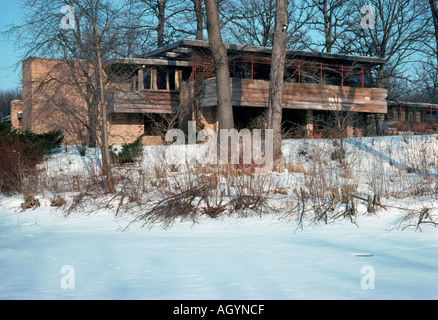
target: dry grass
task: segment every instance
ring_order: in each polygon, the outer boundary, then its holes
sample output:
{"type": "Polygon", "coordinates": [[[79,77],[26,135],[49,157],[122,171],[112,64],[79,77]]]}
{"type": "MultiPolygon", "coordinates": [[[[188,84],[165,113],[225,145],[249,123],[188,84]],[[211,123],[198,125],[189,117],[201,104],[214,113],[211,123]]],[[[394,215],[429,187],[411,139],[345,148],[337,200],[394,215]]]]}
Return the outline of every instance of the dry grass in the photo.
{"type": "MultiPolygon", "coordinates": [[[[48,168],[43,168],[35,175],[27,177],[21,187],[27,194],[40,195],[50,200],[52,206],[58,207],[67,214],[74,212],[93,212],[99,209],[111,209],[116,215],[127,214],[132,217],[134,222],[147,227],[157,226],[168,228],[180,219],[197,222],[201,216],[216,218],[229,215],[246,216],[282,213],[278,215],[295,221],[300,229],[307,224],[326,224],[343,219],[356,223],[359,205],[366,206],[365,212],[374,213],[383,208],[386,200],[438,196],[438,156],[436,152],[436,141],[432,138],[418,141],[407,135],[402,143],[397,145],[390,141],[382,146],[372,145],[375,151],[399,162],[393,163],[382,157],[372,157],[371,163],[367,163],[353,150],[346,152],[341,162],[337,159],[331,159],[331,154],[340,147],[329,142],[313,145],[307,142],[295,149],[294,158],[276,164],[275,170],[267,174],[256,174],[256,165],[208,165],[194,164],[168,165],[164,158],[146,166],[138,165],[118,167],[114,170],[117,194],[108,196],[98,167],[91,165],[88,174],[72,174],[63,171],[53,175],[48,168]],[[362,165],[373,169],[363,172],[362,165]]],[[[412,226],[416,218],[420,219],[419,212],[407,214],[403,224],[412,226]]],[[[426,223],[434,215],[423,215],[421,224],[426,223]]],[[[27,201],[23,208],[32,208],[33,202],[27,201]]]]}

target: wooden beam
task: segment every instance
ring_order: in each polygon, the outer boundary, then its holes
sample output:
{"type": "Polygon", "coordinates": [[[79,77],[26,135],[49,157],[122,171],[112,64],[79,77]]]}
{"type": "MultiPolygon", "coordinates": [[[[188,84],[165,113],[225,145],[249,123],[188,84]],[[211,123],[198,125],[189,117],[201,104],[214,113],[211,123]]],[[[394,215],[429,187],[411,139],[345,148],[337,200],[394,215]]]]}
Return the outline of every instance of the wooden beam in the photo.
{"type": "MultiPolygon", "coordinates": [[[[386,99],[387,93],[387,89],[371,88],[358,88],[331,86],[324,86],[312,84],[285,83],[285,88],[283,96],[283,108],[288,109],[321,110],[331,110],[350,111],[372,113],[387,113],[387,104],[386,99]]],[[[232,105],[237,106],[260,107],[267,107],[269,91],[269,81],[241,79],[232,79],[230,83],[232,95],[232,105]]],[[[217,105],[216,86],[214,79],[207,79],[201,86],[199,92],[199,105],[202,107],[211,107],[217,105]]]]}
{"type": "Polygon", "coordinates": [[[183,53],[173,52],[164,52],[157,55],[160,57],[177,58],[183,55],[183,53]]]}
{"type": "Polygon", "coordinates": [[[191,61],[176,60],[156,59],[134,58],[119,58],[121,59],[117,59],[111,64],[117,64],[115,63],[124,64],[141,65],[154,66],[156,65],[165,66],[190,67],[192,66],[191,61]]]}
{"type": "Polygon", "coordinates": [[[180,105],[179,94],[178,92],[174,92],[159,90],[146,90],[138,92],[120,91],[116,92],[115,97],[114,105],[110,111],[113,113],[172,113],[176,112],[180,105]]]}
{"type": "MultiPolygon", "coordinates": [[[[287,50],[285,55],[296,57],[309,57],[318,59],[342,60],[375,64],[382,64],[387,61],[384,59],[373,57],[338,54],[320,52],[297,50],[287,50]]],[[[172,45],[157,49],[148,54],[149,57],[165,51],[172,51],[176,52],[175,48],[195,47],[200,48],[209,49],[209,42],[207,41],[187,39],[179,41],[172,45]]],[[[225,43],[227,50],[255,53],[270,55],[272,51],[272,47],[235,44],[225,43]]]]}
{"type": "Polygon", "coordinates": [[[139,90],[143,90],[144,88],[144,74],[143,69],[139,69],[138,72],[138,86],[139,90]]]}

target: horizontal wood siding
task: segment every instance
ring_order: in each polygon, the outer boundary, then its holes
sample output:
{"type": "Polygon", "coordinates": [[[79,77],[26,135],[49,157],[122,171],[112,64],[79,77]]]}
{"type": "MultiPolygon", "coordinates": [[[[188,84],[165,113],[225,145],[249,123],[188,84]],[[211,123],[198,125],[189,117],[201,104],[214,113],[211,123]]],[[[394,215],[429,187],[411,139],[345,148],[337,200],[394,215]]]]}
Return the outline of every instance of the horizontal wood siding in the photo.
{"type": "Polygon", "coordinates": [[[155,90],[144,90],[136,92],[122,91],[117,92],[115,96],[114,106],[110,111],[114,113],[171,113],[176,112],[180,105],[179,92],[155,90]]]}
{"type": "MultiPolygon", "coordinates": [[[[321,110],[332,110],[349,111],[371,113],[387,113],[387,90],[378,88],[358,88],[327,85],[291,83],[286,82],[283,97],[283,108],[294,109],[321,110]]],[[[244,79],[231,79],[232,101],[233,106],[267,107],[269,88],[269,81],[244,79]]],[[[199,105],[203,107],[217,106],[216,86],[216,78],[205,80],[199,90],[199,105]]]]}

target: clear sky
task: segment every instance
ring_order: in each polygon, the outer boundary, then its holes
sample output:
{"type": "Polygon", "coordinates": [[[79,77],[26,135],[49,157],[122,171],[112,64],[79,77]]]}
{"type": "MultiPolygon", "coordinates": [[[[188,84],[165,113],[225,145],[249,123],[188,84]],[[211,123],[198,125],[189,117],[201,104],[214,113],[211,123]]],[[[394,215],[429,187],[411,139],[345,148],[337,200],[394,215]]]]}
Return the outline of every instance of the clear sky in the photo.
{"type": "Polygon", "coordinates": [[[16,65],[20,60],[20,54],[14,49],[14,41],[3,35],[3,32],[9,29],[14,24],[20,24],[22,14],[20,0],[1,0],[0,13],[0,90],[5,89],[12,89],[21,86],[21,65],[16,69],[16,65]]]}

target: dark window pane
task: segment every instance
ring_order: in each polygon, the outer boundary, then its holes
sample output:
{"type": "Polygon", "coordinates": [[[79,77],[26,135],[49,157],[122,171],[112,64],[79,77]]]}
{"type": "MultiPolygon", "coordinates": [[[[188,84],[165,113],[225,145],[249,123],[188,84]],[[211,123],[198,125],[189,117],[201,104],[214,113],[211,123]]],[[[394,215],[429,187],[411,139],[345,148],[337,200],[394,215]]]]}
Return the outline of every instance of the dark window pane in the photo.
{"type": "Polygon", "coordinates": [[[151,70],[144,70],[144,74],[143,81],[144,89],[151,89],[151,70]]]}
{"type": "Polygon", "coordinates": [[[169,83],[169,90],[176,90],[176,86],[175,75],[176,72],[175,69],[171,68],[173,69],[168,69],[169,83]]]}
{"type": "Polygon", "coordinates": [[[166,69],[160,68],[158,68],[157,71],[157,89],[162,90],[166,90],[167,88],[166,73],[167,75],[166,69]]]}
{"type": "Polygon", "coordinates": [[[254,79],[265,80],[269,80],[270,76],[270,64],[260,63],[258,63],[254,62],[254,79]]]}

